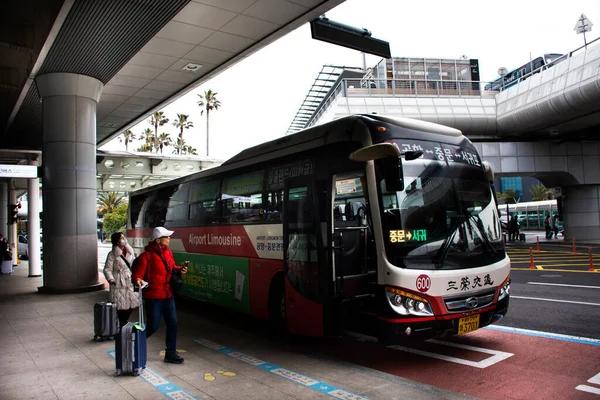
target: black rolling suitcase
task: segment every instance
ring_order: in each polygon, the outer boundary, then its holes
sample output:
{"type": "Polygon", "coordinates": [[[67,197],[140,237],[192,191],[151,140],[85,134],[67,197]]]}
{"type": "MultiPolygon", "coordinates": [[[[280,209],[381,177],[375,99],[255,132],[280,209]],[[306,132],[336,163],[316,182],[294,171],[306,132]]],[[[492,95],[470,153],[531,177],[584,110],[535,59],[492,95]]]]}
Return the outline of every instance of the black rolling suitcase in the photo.
{"type": "Polygon", "coordinates": [[[99,341],[109,338],[114,338],[118,331],[118,324],[117,307],[116,303],[108,302],[102,302],[94,304],[94,340],[99,341]]]}
{"type": "Polygon", "coordinates": [[[115,342],[115,349],[116,375],[127,374],[139,375],[142,370],[146,367],[147,357],[146,336],[143,312],[143,307],[142,292],[143,286],[140,286],[139,291],[140,306],[139,307],[139,322],[134,323],[128,322],[117,335],[115,342]]]}

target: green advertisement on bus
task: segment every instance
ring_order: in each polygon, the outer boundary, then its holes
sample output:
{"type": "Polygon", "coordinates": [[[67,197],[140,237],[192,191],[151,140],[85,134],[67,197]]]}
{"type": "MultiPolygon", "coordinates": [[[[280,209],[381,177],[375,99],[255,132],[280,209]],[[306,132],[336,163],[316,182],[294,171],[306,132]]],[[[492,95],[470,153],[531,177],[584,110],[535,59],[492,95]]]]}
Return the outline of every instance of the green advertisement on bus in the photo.
{"type": "Polygon", "coordinates": [[[183,276],[184,284],[181,290],[181,295],[187,296],[244,312],[250,313],[248,281],[248,258],[235,258],[223,256],[182,253],[173,253],[177,265],[181,265],[185,261],[190,261],[187,274],[183,276]]]}

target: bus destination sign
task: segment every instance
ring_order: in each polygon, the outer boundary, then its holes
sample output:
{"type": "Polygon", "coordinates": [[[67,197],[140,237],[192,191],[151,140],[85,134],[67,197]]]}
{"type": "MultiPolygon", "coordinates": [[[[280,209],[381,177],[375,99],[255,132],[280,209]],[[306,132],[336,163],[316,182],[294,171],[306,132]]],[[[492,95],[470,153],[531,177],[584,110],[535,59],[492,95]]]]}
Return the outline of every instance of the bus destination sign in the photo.
{"type": "Polygon", "coordinates": [[[423,242],[427,241],[427,229],[417,229],[415,230],[389,230],[389,239],[391,243],[403,243],[413,241],[423,242]]]}

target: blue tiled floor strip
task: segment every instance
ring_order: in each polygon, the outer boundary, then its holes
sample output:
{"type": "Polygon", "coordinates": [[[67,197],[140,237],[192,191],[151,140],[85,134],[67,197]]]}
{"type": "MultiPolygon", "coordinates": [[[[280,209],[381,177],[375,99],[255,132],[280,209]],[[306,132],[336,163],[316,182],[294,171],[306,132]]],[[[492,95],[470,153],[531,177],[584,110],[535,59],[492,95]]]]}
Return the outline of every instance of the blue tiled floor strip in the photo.
{"type": "MultiPolygon", "coordinates": [[[[159,391],[166,396],[174,400],[197,400],[197,398],[193,396],[173,383],[165,379],[147,367],[139,374],[144,380],[152,385],[159,391]]],[[[107,354],[115,358],[115,350],[107,350],[107,354]]]]}
{"type": "Polygon", "coordinates": [[[566,341],[578,343],[587,344],[595,346],[600,346],[600,340],[598,339],[578,337],[568,335],[551,333],[525,329],[508,327],[497,325],[489,325],[485,327],[487,329],[526,335],[566,341]]]}
{"type": "Polygon", "coordinates": [[[317,380],[312,378],[292,371],[264,361],[251,356],[202,338],[194,338],[194,342],[252,365],[263,370],[277,375],[310,388],[319,392],[339,399],[348,400],[367,400],[369,399],[317,380]]]}

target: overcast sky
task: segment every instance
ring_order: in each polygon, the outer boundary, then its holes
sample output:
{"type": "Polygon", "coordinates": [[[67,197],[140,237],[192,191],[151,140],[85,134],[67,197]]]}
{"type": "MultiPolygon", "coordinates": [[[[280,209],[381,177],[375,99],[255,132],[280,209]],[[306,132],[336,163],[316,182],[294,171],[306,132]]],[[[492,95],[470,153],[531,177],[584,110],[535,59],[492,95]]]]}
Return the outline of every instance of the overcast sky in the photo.
{"type": "MultiPolygon", "coordinates": [[[[545,53],[566,53],[583,45],[583,36],[573,31],[579,17],[583,12],[596,25],[586,36],[588,42],[600,36],[600,2],[596,0],[531,0],[514,4],[488,1],[471,2],[378,0],[348,0],[325,15],[332,20],[371,30],[373,37],[390,42],[392,57],[458,58],[462,55],[479,60],[481,81],[496,80],[498,67],[513,69],[545,53]]],[[[197,104],[198,94],[211,89],[222,103],[222,108],[210,114],[210,155],[224,160],[249,147],[284,135],[309,89],[324,64],[361,67],[363,62],[360,52],[311,39],[309,25],[307,24],[242,61],[163,109],[172,122],[178,113],[189,114],[195,126],[184,133],[184,139],[197,149],[199,155],[206,155],[206,117],[201,115],[197,104]]],[[[101,148],[108,150],[124,150],[124,145],[116,139],[101,148]]],[[[151,125],[145,122],[131,128],[137,135],[151,125]]],[[[367,55],[367,67],[374,67],[381,58],[367,55]]],[[[170,124],[158,132],[167,131],[175,140],[177,129],[170,124]]],[[[130,150],[139,147],[140,142],[135,142],[130,150]]]]}

